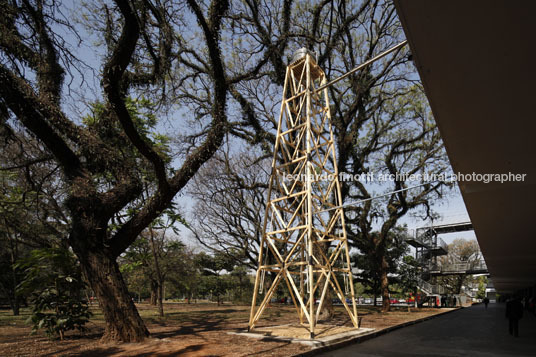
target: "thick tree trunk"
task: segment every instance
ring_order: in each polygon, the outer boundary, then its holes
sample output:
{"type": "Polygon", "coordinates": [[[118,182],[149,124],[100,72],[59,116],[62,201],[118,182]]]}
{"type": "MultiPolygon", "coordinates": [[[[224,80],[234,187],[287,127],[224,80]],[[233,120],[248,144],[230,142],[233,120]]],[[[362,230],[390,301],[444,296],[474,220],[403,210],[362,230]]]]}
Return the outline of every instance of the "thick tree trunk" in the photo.
{"type": "Polygon", "coordinates": [[[382,312],[388,312],[390,309],[390,296],[389,292],[388,269],[388,264],[384,256],[381,259],[381,280],[382,306],[382,312]]]}
{"type": "Polygon", "coordinates": [[[149,335],[148,331],[136,308],[133,300],[129,294],[128,290],[120,272],[116,259],[103,252],[98,252],[93,249],[75,249],[75,252],[80,260],[82,272],[96,295],[100,306],[102,310],[106,324],[105,331],[101,341],[106,342],[110,341],[133,342],[139,342],[149,335]]]}

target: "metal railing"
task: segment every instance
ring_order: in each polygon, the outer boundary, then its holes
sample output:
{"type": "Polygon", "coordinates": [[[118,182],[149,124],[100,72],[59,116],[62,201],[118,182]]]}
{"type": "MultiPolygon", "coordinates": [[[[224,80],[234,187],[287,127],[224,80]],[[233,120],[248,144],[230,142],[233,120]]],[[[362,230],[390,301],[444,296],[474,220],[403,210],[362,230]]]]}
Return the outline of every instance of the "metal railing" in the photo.
{"type": "Polygon", "coordinates": [[[438,245],[443,248],[447,253],[448,251],[448,246],[446,242],[441,238],[439,238],[439,240],[438,245]]]}
{"type": "Polygon", "coordinates": [[[434,242],[433,235],[429,232],[431,231],[424,231],[420,233],[422,234],[415,234],[415,235],[411,237],[407,236],[405,240],[413,239],[429,249],[441,248],[448,252],[448,246],[447,244],[442,238],[438,237],[436,242],[434,242]]]}
{"type": "Polygon", "coordinates": [[[418,288],[422,291],[429,295],[432,294],[443,294],[445,293],[445,289],[442,285],[432,284],[423,280],[419,278],[418,277],[417,282],[418,288]]]}
{"type": "Polygon", "coordinates": [[[487,266],[484,260],[478,260],[480,261],[468,262],[459,262],[455,263],[439,264],[431,266],[430,271],[445,273],[462,273],[474,271],[487,271],[487,266]]]}

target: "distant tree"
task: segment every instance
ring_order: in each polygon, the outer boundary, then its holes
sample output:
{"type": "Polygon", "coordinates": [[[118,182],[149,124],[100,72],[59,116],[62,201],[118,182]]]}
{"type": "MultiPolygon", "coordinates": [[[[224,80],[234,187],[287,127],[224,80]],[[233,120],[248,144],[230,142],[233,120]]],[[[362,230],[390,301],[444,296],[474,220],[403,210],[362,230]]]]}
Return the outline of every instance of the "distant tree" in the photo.
{"type": "Polygon", "coordinates": [[[416,295],[417,291],[418,283],[419,272],[418,267],[418,263],[413,256],[407,255],[404,256],[398,269],[398,274],[396,279],[396,283],[402,293],[406,294],[412,294],[416,295]]]}
{"type": "Polygon", "coordinates": [[[151,290],[156,295],[156,303],[160,316],[164,316],[163,301],[164,298],[163,293],[165,279],[169,271],[181,264],[177,261],[183,252],[184,245],[180,241],[166,239],[166,234],[168,230],[172,230],[177,235],[179,230],[174,226],[177,223],[187,224],[180,214],[170,209],[166,211],[167,219],[164,221],[161,217],[153,222],[147,230],[150,244],[153,261],[154,271],[156,279],[156,288],[151,290]]]}
{"type": "Polygon", "coordinates": [[[24,298],[17,292],[16,288],[24,276],[21,271],[16,266],[15,262],[23,256],[23,248],[19,242],[17,235],[10,230],[6,223],[4,224],[0,233],[0,244],[3,248],[0,251],[0,296],[4,301],[7,300],[12,310],[13,316],[19,316],[20,306],[24,298]]]}
{"type": "Polygon", "coordinates": [[[236,264],[234,260],[223,254],[217,253],[211,255],[201,252],[196,256],[195,260],[197,264],[201,269],[201,279],[200,284],[202,293],[209,294],[216,298],[218,306],[222,303],[221,298],[227,291],[230,286],[228,276],[225,276],[230,272],[232,272],[236,264]]]}
{"type": "Polygon", "coordinates": [[[191,247],[185,246],[182,250],[179,261],[172,265],[166,276],[166,282],[168,282],[168,291],[176,296],[185,296],[189,305],[193,299],[197,298],[200,289],[201,269],[197,264],[196,255],[195,251],[191,247]]]}
{"type": "Polygon", "coordinates": [[[189,191],[196,200],[191,228],[198,241],[206,248],[216,253],[225,255],[234,260],[238,264],[246,264],[249,268],[256,269],[258,262],[258,249],[262,235],[262,228],[266,198],[265,193],[268,184],[270,159],[254,154],[250,151],[242,151],[232,155],[227,152],[218,153],[207,165],[201,169],[200,174],[195,179],[189,191]]]}
{"type": "Polygon", "coordinates": [[[366,290],[363,284],[359,282],[354,282],[354,289],[356,297],[359,297],[365,294],[366,294],[366,290]]]}
{"type": "MultiPolygon", "coordinates": [[[[376,305],[376,297],[382,295],[383,278],[384,280],[387,274],[394,276],[399,275],[401,266],[399,263],[408,250],[408,246],[402,238],[396,237],[396,233],[391,233],[394,237],[386,241],[388,247],[377,250],[377,243],[375,238],[371,241],[364,239],[356,240],[359,244],[359,251],[352,255],[352,259],[354,266],[358,267],[358,271],[356,275],[356,280],[364,285],[366,293],[374,295],[374,305],[376,305]]],[[[406,228],[398,227],[396,231],[403,232],[406,228]]],[[[372,237],[378,237],[380,234],[376,232],[372,237]]]]}
{"type": "MultiPolygon", "coordinates": [[[[448,246],[449,254],[438,258],[438,262],[444,269],[450,266],[452,269],[456,269],[456,264],[458,264],[464,268],[470,267],[476,263],[481,261],[482,257],[479,246],[476,240],[468,240],[461,238],[453,240],[448,246]]],[[[468,283],[472,283],[474,279],[470,274],[459,274],[449,275],[438,277],[437,282],[445,287],[449,293],[456,294],[460,294],[463,286],[468,283]]]]}
{"type": "Polygon", "coordinates": [[[164,316],[163,301],[163,286],[166,281],[175,281],[169,278],[177,272],[184,272],[186,249],[185,245],[181,242],[175,236],[167,234],[165,229],[158,229],[153,226],[144,231],[140,236],[119,259],[120,268],[126,279],[128,284],[134,291],[147,290],[150,292],[150,302],[158,307],[159,316],[164,316]]]}
{"type": "Polygon", "coordinates": [[[230,285],[230,291],[234,301],[240,303],[250,304],[252,296],[253,290],[254,285],[252,279],[251,281],[252,276],[248,272],[249,270],[246,266],[243,265],[239,266],[235,266],[231,272],[229,277],[230,285]]]}
{"type": "Polygon", "coordinates": [[[58,196],[63,195],[63,188],[58,183],[58,168],[51,163],[51,157],[43,150],[35,139],[17,130],[12,131],[0,126],[0,199],[0,267],[0,295],[9,301],[14,315],[18,315],[20,303],[25,301],[27,297],[17,293],[16,288],[21,281],[23,274],[16,266],[17,261],[29,255],[31,249],[44,248],[61,245],[66,246],[65,238],[68,232],[67,222],[68,218],[65,213],[65,209],[58,201],[58,196]]]}
{"type": "Polygon", "coordinates": [[[487,277],[483,276],[481,276],[477,278],[478,284],[478,288],[476,298],[480,299],[484,299],[486,296],[486,290],[488,281],[487,277]]]}

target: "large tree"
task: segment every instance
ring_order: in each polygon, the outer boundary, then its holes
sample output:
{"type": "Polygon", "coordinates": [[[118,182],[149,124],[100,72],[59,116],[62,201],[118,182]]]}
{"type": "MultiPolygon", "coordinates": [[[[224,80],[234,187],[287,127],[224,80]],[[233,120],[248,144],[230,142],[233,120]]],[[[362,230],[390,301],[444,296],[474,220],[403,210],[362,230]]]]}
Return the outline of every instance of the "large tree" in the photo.
{"type": "MultiPolygon", "coordinates": [[[[358,249],[352,256],[353,263],[358,269],[356,275],[357,281],[362,283],[366,288],[365,292],[372,294],[374,297],[374,305],[376,305],[376,297],[382,293],[382,289],[383,272],[382,265],[385,260],[387,263],[387,273],[391,276],[397,276],[400,272],[403,255],[409,252],[407,243],[403,240],[405,229],[404,227],[397,227],[390,232],[390,236],[387,242],[388,246],[384,249],[378,250],[378,246],[376,242],[380,234],[379,232],[371,232],[372,240],[364,239],[355,239],[355,244],[358,249]]],[[[394,283],[394,280],[389,283],[394,283]]]]}
{"type": "Polygon", "coordinates": [[[121,1],[92,3],[84,17],[99,42],[70,22],[60,3],[40,0],[2,0],[0,4],[4,12],[0,22],[0,124],[11,131],[18,126],[38,140],[46,152],[62,170],[57,185],[64,189],[62,204],[69,218],[68,242],[79,259],[83,274],[98,298],[106,323],[103,340],[140,341],[149,333],[136,309],[120,273],[116,260],[144,229],[168,207],[175,196],[219,147],[223,141],[227,125],[227,99],[231,85],[228,78],[240,73],[226,73],[221,48],[222,16],[230,6],[227,0],[215,0],[206,6],[192,0],[177,6],[168,1],[121,1]],[[137,109],[154,111],[152,115],[170,113],[173,104],[180,103],[195,109],[195,114],[189,115],[188,110],[173,114],[179,119],[181,115],[196,125],[182,131],[189,134],[187,145],[177,152],[174,168],[159,151],[156,134],[142,130],[127,106],[129,96],[138,97],[145,94],[156,101],[155,107],[137,109]],[[69,85],[73,81],[82,85],[92,76],[92,81],[100,81],[104,106],[97,125],[87,125],[69,107],[74,104],[69,85]],[[71,50],[80,44],[89,48],[100,43],[102,56],[97,65],[87,64],[71,50]],[[149,179],[152,186],[151,196],[140,204],[143,183],[149,179]],[[133,213],[126,219],[116,219],[128,210],[133,213]],[[141,175],[149,167],[152,175],[141,175]],[[82,80],[76,73],[84,74],[82,80]],[[188,16],[180,15],[187,10],[188,16]]]}

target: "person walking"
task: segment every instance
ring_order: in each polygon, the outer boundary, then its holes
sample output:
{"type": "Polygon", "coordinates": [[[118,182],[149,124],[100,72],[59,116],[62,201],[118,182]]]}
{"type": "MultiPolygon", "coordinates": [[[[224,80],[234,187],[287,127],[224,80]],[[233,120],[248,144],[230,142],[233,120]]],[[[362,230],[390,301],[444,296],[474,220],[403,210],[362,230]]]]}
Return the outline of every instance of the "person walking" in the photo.
{"type": "Polygon", "coordinates": [[[489,298],[487,297],[486,296],[483,300],[484,306],[485,304],[485,309],[489,308],[488,307],[489,302],[489,298]]]}
{"type": "Polygon", "coordinates": [[[509,320],[509,333],[515,337],[518,337],[519,333],[519,321],[523,316],[523,305],[519,299],[516,297],[509,300],[506,304],[506,316],[509,320]]]}

